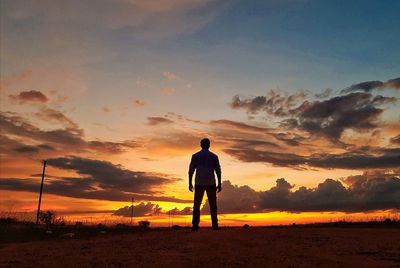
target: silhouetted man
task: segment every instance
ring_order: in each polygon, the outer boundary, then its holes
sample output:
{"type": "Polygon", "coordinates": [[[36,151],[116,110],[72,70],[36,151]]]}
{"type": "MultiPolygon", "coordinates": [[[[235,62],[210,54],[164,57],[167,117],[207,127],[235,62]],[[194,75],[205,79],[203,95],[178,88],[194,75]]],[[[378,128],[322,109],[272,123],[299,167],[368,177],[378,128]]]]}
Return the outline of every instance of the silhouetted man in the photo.
{"type": "Polygon", "coordinates": [[[210,145],[210,140],[206,138],[200,141],[200,143],[202,150],[192,155],[192,156],[189,168],[189,190],[193,192],[192,178],[195,170],[196,170],[195,181],[195,187],[192,226],[192,230],[196,231],[199,227],[200,217],[200,208],[205,191],[206,191],[210,209],[213,229],[218,230],[217,206],[216,191],[220,192],[222,190],[221,185],[221,170],[218,157],[217,155],[209,151],[210,145]],[[215,173],[217,174],[218,182],[218,186],[216,186],[215,179],[215,173]]]}

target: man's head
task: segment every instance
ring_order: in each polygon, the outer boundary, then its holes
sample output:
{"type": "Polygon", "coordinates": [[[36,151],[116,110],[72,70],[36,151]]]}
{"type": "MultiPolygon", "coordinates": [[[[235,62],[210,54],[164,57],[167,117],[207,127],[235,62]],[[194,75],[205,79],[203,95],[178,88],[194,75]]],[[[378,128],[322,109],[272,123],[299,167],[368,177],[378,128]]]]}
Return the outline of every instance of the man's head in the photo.
{"type": "Polygon", "coordinates": [[[200,144],[202,149],[209,149],[210,147],[210,140],[207,138],[205,138],[201,140],[200,144]]]}

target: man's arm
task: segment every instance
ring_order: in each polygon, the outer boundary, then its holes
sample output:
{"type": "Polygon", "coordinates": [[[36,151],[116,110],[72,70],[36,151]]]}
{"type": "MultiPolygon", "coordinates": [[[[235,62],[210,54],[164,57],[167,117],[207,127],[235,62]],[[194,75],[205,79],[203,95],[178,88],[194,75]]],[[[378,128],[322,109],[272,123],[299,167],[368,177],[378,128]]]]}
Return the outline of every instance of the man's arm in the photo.
{"type": "Polygon", "coordinates": [[[194,172],[196,168],[196,164],[194,156],[194,154],[191,159],[191,163],[190,161],[188,176],[189,174],[189,191],[193,192],[193,186],[192,179],[194,172]]]}
{"type": "Polygon", "coordinates": [[[219,161],[218,156],[216,156],[215,170],[217,177],[218,181],[217,190],[219,193],[222,189],[221,180],[221,169],[219,161]]]}

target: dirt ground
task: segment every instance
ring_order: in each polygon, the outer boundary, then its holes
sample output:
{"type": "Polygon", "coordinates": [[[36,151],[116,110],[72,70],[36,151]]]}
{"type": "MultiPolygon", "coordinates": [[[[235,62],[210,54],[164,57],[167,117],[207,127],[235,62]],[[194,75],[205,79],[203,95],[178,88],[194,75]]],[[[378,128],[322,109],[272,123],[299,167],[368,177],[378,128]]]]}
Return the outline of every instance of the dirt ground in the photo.
{"type": "Polygon", "coordinates": [[[0,267],[167,267],[171,268],[176,267],[400,267],[400,228],[315,228],[283,227],[281,228],[227,228],[216,232],[209,229],[201,229],[197,232],[191,232],[187,229],[175,230],[158,230],[140,233],[121,235],[105,235],[89,238],[78,238],[33,242],[0,244],[0,267]]]}

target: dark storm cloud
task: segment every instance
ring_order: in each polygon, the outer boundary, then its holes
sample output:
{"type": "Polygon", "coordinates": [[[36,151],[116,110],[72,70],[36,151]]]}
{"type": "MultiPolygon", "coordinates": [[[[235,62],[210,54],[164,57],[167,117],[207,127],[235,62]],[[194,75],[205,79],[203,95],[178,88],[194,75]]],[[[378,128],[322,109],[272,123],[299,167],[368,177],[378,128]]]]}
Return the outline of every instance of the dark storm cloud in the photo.
{"type": "Polygon", "coordinates": [[[290,190],[294,187],[285,180],[281,179],[277,180],[276,186],[266,191],[261,193],[261,198],[260,207],[264,209],[274,211],[278,210],[283,211],[297,212],[310,211],[338,211],[351,212],[376,210],[395,209],[400,207],[400,177],[393,175],[390,176],[377,174],[373,176],[363,175],[346,180],[351,185],[347,188],[339,181],[331,179],[327,179],[315,188],[311,189],[305,187],[301,187],[295,191],[290,190]]]}
{"type": "MultiPolygon", "coordinates": [[[[53,194],[67,197],[87,199],[125,202],[133,197],[137,200],[160,201],[182,203],[191,203],[192,200],[179,199],[174,197],[149,194],[130,193],[129,191],[114,189],[99,189],[92,184],[93,180],[82,178],[62,178],[55,180],[49,180],[45,181],[44,190],[44,194],[53,194]]],[[[38,178],[34,179],[30,178],[23,179],[19,178],[0,178],[0,187],[5,190],[22,191],[26,191],[36,193],[40,190],[40,179],[38,178]]]]}
{"type": "MultiPolygon", "coordinates": [[[[186,203],[191,201],[160,195],[161,193],[153,189],[170,183],[176,182],[177,178],[172,178],[162,174],[156,174],[125,169],[119,165],[115,165],[109,162],[71,156],[69,157],[54,158],[48,160],[48,165],[54,167],[65,170],[73,171],[81,176],[79,177],[48,177],[45,186],[45,193],[55,194],[68,197],[92,199],[115,201],[126,201],[133,197],[137,200],[164,201],[186,203]]],[[[38,192],[40,179],[35,177],[29,179],[7,178],[0,179],[1,189],[38,192]]]]}
{"type": "Polygon", "coordinates": [[[66,127],[67,128],[78,130],[79,128],[78,124],[68,117],[63,113],[57,110],[52,109],[48,108],[42,108],[39,112],[35,113],[35,115],[44,121],[46,121],[50,123],[58,123],[66,127]]]}
{"type": "Polygon", "coordinates": [[[374,154],[367,152],[351,152],[339,154],[331,154],[327,153],[315,154],[307,156],[303,156],[292,153],[280,153],[263,150],[257,150],[252,148],[237,147],[233,148],[229,148],[224,150],[226,153],[244,162],[258,162],[269,163],[275,166],[298,168],[314,167],[325,168],[359,169],[378,168],[395,168],[400,166],[400,148],[380,150],[374,154]]]}
{"type": "MultiPolygon", "coordinates": [[[[240,187],[233,185],[228,181],[224,181],[222,187],[223,191],[218,194],[218,209],[220,213],[243,213],[277,211],[297,212],[328,211],[355,212],[363,212],[377,210],[400,209],[400,182],[399,173],[390,172],[389,174],[381,173],[370,174],[366,173],[362,175],[349,177],[344,180],[348,187],[338,180],[327,179],[314,188],[299,187],[297,190],[293,190],[294,186],[283,178],[277,179],[275,186],[265,191],[256,191],[246,185],[240,187]]],[[[208,204],[205,204],[202,209],[203,212],[209,212],[208,204]]]]}
{"type": "Polygon", "coordinates": [[[46,131],[41,130],[35,126],[31,124],[28,120],[16,114],[10,113],[0,113],[0,125],[3,133],[26,138],[33,139],[33,140],[47,142],[59,144],[65,144],[69,146],[73,146],[78,147],[83,146],[86,142],[82,139],[83,131],[78,129],[58,129],[46,131]]]}
{"type": "Polygon", "coordinates": [[[253,126],[248,124],[243,123],[236,121],[235,121],[223,119],[219,120],[214,120],[210,121],[210,125],[213,126],[226,127],[233,128],[240,131],[246,131],[257,132],[261,134],[264,133],[264,134],[269,133],[267,132],[271,130],[270,128],[253,126]]]}
{"type": "Polygon", "coordinates": [[[387,81],[386,84],[387,87],[395,89],[400,89],[400,77],[398,78],[392,79],[387,81]]]}
{"type": "Polygon", "coordinates": [[[98,141],[91,141],[87,142],[89,148],[95,151],[106,153],[110,153],[117,154],[123,152],[124,152],[128,149],[131,149],[136,148],[139,146],[136,141],[128,140],[127,141],[119,142],[98,141]]]}
{"type": "Polygon", "coordinates": [[[392,79],[385,81],[387,82],[379,81],[367,81],[352,85],[349,87],[342,90],[341,93],[346,93],[354,91],[360,91],[369,92],[373,90],[385,88],[400,89],[400,78],[394,78],[396,79],[392,79]]]}
{"type": "MultiPolygon", "coordinates": [[[[144,203],[146,202],[142,202],[138,204],[133,206],[133,216],[136,217],[148,216],[159,215],[191,215],[192,213],[192,208],[190,207],[186,207],[182,209],[175,208],[168,211],[162,211],[162,208],[157,204],[155,204],[150,202],[144,203]]],[[[126,217],[130,217],[132,212],[132,206],[125,206],[114,211],[113,215],[121,216],[126,217]]]]}
{"type": "Polygon", "coordinates": [[[180,210],[177,208],[172,209],[166,212],[166,214],[171,215],[192,215],[193,211],[192,207],[186,207],[180,210]]]}
{"type": "Polygon", "coordinates": [[[333,92],[333,89],[329,88],[327,88],[323,90],[319,93],[315,94],[315,97],[319,99],[323,99],[327,98],[331,96],[333,92]]]}
{"type": "Polygon", "coordinates": [[[241,147],[245,148],[257,146],[260,146],[272,148],[280,148],[282,147],[276,144],[276,143],[264,140],[243,139],[235,138],[226,138],[225,141],[228,141],[235,144],[233,145],[236,147],[241,147]]]}
{"type": "Polygon", "coordinates": [[[25,144],[17,140],[12,139],[8,137],[5,135],[0,135],[0,139],[1,141],[0,146],[0,150],[4,155],[8,154],[19,153],[27,154],[36,153],[43,151],[53,151],[56,149],[55,148],[46,144],[37,144],[31,145],[25,144]]]}
{"type": "Polygon", "coordinates": [[[315,189],[309,189],[305,187],[301,187],[295,191],[290,191],[294,186],[287,182],[285,179],[281,178],[276,181],[276,186],[260,194],[261,201],[260,202],[260,207],[267,210],[276,211],[288,211],[292,212],[315,211],[345,211],[350,210],[352,194],[337,180],[327,179],[322,183],[320,183],[315,189]]]}
{"type": "Polygon", "coordinates": [[[380,88],[385,84],[381,81],[365,81],[367,82],[363,82],[356,84],[355,84],[342,91],[344,93],[353,91],[360,90],[367,92],[369,92],[375,89],[380,88]]]}
{"type": "Polygon", "coordinates": [[[376,106],[380,105],[395,102],[397,99],[388,97],[378,96],[373,97],[370,93],[351,93],[347,95],[334,97],[325,101],[305,102],[299,107],[297,109],[297,115],[296,113],[298,127],[312,134],[319,134],[334,139],[339,139],[345,129],[364,130],[368,130],[376,128],[378,125],[378,119],[384,110],[376,106]]]}
{"type": "Polygon", "coordinates": [[[44,103],[48,101],[48,99],[42,92],[34,90],[29,90],[31,91],[23,91],[21,92],[17,95],[9,95],[9,98],[14,101],[16,101],[20,103],[31,102],[44,103]]]}
{"type": "Polygon", "coordinates": [[[291,167],[301,166],[306,164],[306,158],[302,156],[290,153],[279,153],[270,151],[262,150],[258,150],[251,148],[236,147],[234,148],[230,148],[224,149],[224,152],[244,162],[259,162],[270,163],[276,166],[291,167]]]}
{"type": "MultiPolygon", "coordinates": [[[[142,202],[138,204],[133,206],[133,216],[136,217],[148,216],[157,215],[162,213],[161,208],[158,204],[154,204],[150,202],[146,203],[142,202]]],[[[132,216],[132,206],[126,206],[117,210],[112,214],[114,215],[128,217],[132,216]]]]}
{"type": "MultiPolygon", "coordinates": [[[[222,191],[218,195],[218,209],[219,213],[244,213],[259,212],[260,210],[259,206],[260,200],[260,193],[247,186],[248,185],[242,186],[233,185],[230,181],[222,181],[222,191]]],[[[209,207],[208,202],[202,207],[202,211],[208,213],[209,211],[209,207]]]]}
{"type": "Polygon", "coordinates": [[[244,109],[247,113],[252,114],[256,114],[260,112],[265,112],[270,115],[281,117],[284,116],[288,116],[292,114],[292,110],[300,103],[304,100],[305,96],[306,96],[304,92],[299,93],[290,95],[270,90],[266,96],[261,96],[242,98],[238,95],[234,96],[230,105],[234,109],[244,109]]]}
{"type": "Polygon", "coordinates": [[[278,133],[274,133],[270,135],[272,135],[276,138],[275,139],[279,140],[290,146],[298,146],[302,144],[302,142],[306,140],[306,138],[301,136],[297,134],[280,132],[278,133]]]}
{"type": "Polygon", "coordinates": [[[39,150],[36,146],[32,146],[26,145],[25,146],[21,146],[16,148],[15,149],[16,152],[27,153],[34,153],[39,151],[39,150]]]}
{"type": "Polygon", "coordinates": [[[175,180],[143,172],[138,172],[125,169],[118,165],[115,165],[110,162],[90,159],[72,156],[69,157],[64,157],[49,159],[48,161],[48,165],[66,170],[72,170],[87,179],[89,179],[98,184],[102,189],[117,189],[121,190],[125,189],[134,192],[147,194],[152,193],[151,187],[165,184],[175,180]]]}
{"type": "Polygon", "coordinates": [[[146,124],[153,126],[163,124],[170,124],[174,122],[174,121],[171,120],[163,117],[147,117],[148,123],[146,124]]]}
{"type": "Polygon", "coordinates": [[[390,141],[392,144],[400,144],[400,134],[396,136],[391,138],[390,141]]]}
{"type": "MultiPolygon", "coordinates": [[[[0,113],[0,125],[3,136],[7,135],[11,136],[2,142],[4,143],[11,144],[19,144],[19,146],[15,146],[14,149],[18,147],[29,146],[34,150],[32,146],[37,146],[30,144],[23,144],[11,137],[17,137],[34,141],[41,144],[36,150],[44,149],[53,150],[58,149],[62,151],[75,152],[85,150],[90,150],[96,152],[116,154],[121,153],[138,146],[135,141],[129,140],[120,142],[100,141],[86,141],[84,138],[84,134],[83,130],[79,128],[77,124],[65,116],[60,112],[52,110],[48,114],[46,113],[42,114],[42,116],[48,116],[54,120],[62,123],[68,126],[68,127],[62,129],[46,130],[42,130],[32,124],[24,118],[14,113],[0,113]]],[[[17,152],[21,152],[21,150],[17,150],[17,152]]]]}
{"type": "MultiPolygon", "coordinates": [[[[371,130],[378,127],[380,122],[380,117],[385,110],[382,106],[396,102],[398,98],[375,95],[367,92],[380,86],[396,88],[400,85],[400,77],[386,82],[372,81],[361,83],[342,91],[345,95],[334,96],[323,100],[306,100],[306,94],[302,92],[293,95],[273,91],[269,91],[266,96],[242,97],[238,95],[234,96],[230,104],[231,108],[236,109],[242,109],[249,114],[262,114],[273,117],[280,127],[287,129],[295,129],[308,132],[309,134],[322,136],[336,141],[340,140],[342,134],[346,129],[350,129],[358,131],[371,130]],[[366,92],[351,92],[357,89],[362,89],[366,92]]],[[[329,96],[333,90],[328,90],[316,98],[324,98],[329,96]]],[[[295,140],[292,144],[296,144],[295,140]]]]}
{"type": "Polygon", "coordinates": [[[40,150],[44,150],[53,151],[54,149],[54,148],[48,145],[44,144],[39,144],[41,145],[23,145],[19,146],[14,149],[16,152],[25,153],[36,153],[40,151],[40,150]]]}

